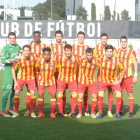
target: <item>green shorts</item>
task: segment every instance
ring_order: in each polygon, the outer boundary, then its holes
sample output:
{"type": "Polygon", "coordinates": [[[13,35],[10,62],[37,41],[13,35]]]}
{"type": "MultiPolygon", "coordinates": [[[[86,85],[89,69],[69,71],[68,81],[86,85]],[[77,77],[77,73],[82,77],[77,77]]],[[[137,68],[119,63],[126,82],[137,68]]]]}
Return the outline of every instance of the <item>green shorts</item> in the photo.
{"type": "Polygon", "coordinates": [[[13,84],[14,86],[14,82],[11,71],[12,68],[8,68],[7,70],[7,67],[4,71],[3,84],[3,90],[13,90],[14,88],[13,84]]]}

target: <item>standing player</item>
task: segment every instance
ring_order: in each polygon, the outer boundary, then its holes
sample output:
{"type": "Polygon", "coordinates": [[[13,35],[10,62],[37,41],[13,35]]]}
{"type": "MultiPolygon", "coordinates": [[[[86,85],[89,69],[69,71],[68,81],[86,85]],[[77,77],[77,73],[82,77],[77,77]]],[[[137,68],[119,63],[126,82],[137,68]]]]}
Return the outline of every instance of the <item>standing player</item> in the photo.
{"type": "Polygon", "coordinates": [[[93,59],[93,50],[92,48],[88,48],[87,50],[86,48],[86,59],[80,59],[80,65],[78,81],[78,105],[79,115],[78,113],[77,118],[81,118],[82,116],[83,99],[84,93],[86,88],[88,88],[89,91],[92,96],[91,111],[91,116],[92,118],[96,118],[96,115],[94,113],[95,110],[97,105],[97,93],[96,84],[94,76],[94,72],[96,68],[98,65],[97,61],[94,57],[93,59]]]}
{"type": "MultiPolygon", "coordinates": [[[[127,41],[127,37],[123,36],[120,39],[120,43],[121,47],[122,48],[118,49],[118,56],[119,60],[120,60],[126,69],[126,73],[123,80],[122,81],[121,86],[122,96],[122,100],[120,112],[120,115],[123,116],[123,95],[126,88],[129,98],[129,117],[133,117],[134,98],[133,93],[133,84],[137,82],[138,81],[137,76],[138,67],[137,66],[137,60],[135,51],[131,49],[128,46],[127,48],[128,43],[127,41]],[[134,71],[135,73],[133,78],[132,65],[134,62],[134,71]]],[[[121,71],[119,68],[118,73],[118,77],[120,77],[120,73],[121,71]]]]}
{"type": "MultiPolygon", "coordinates": [[[[63,33],[61,30],[57,30],[55,33],[55,35],[56,43],[50,44],[49,48],[50,47],[52,51],[52,57],[55,58],[59,56],[59,55],[63,55],[64,53],[64,49],[65,43],[62,43],[63,33]]],[[[65,113],[66,99],[66,94],[64,89],[63,98],[63,115],[66,116],[68,115],[65,113]]],[[[54,75],[55,76],[56,86],[57,84],[58,77],[59,73],[59,66],[60,68],[59,64],[56,64],[56,67],[54,75]]]]}
{"type": "Polygon", "coordinates": [[[114,56],[113,55],[113,46],[109,45],[108,44],[105,48],[105,55],[104,55],[100,57],[99,56],[100,68],[99,84],[98,87],[98,103],[99,115],[97,117],[98,119],[102,118],[103,111],[102,113],[103,105],[103,99],[104,93],[106,89],[106,88],[111,87],[114,91],[116,94],[116,118],[121,119],[121,117],[119,113],[121,104],[121,92],[120,83],[121,83],[126,71],[124,67],[119,60],[119,58],[114,56]],[[117,78],[116,73],[116,69],[119,68],[121,69],[121,74],[119,79],[117,78]]]}
{"type": "MultiPolygon", "coordinates": [[[[105,55],[105,48],[107,45],[108,37],[106,33],[102,33],[100,37],[101,44],[97,44],[99,45],[95,46],[94,51],[94,55],[93,53],[94,57],[99,57],[103,55],[105,55]]],[[[109,86],[108,88],[108,110],[107,114],[109,117],[113,117],[112,113],[111,112],[112,107],[113,103],[113,93],[111,88],[109,86]]],[[[117,56],[117,53],[115,47],[112,48],[114,48],[113,51],[113,55],[116,56],[117,56]]],[[[99,76],[99,71],[100,71],[98,68],[97,81],[97,86],[98,88],[99,76]]]]}
{"type": "Polygon", "coordinates": [[[70,90],[72,94],[71,95],[71,112],[70,116],[74,118],[76,118],[75,112],[77,100],[77,90],[76,75],[76,71],[75,67],[76,67],[78,61],[76,60],[78,60],[76,56],[72,55],[72,46],[68,44],[69,45],[65,45],[64,49],[65,53],[66,54],[62,56],[58,56],[56,59],[58,62],[59,60],[60,66],[60,70],[58,80],[58,84],[57,82],[58,86],[57,85],[58,93],[58,103],[59,113],[58,118],[64,117],[63,116],[63,93],[65,90],[67,84],[69,87],[69,92],[70,90]]]}
{"type": "MultiPolygon", "coordinates": [[[[77,34],[78,44],[74,44],[72,47],[73,49],[73,53],[74,55],[79,57],[80,56],[85,55],[86,49],[90,47],[89,46],[84,44],[85,37],[85,33],[81,31],[80,30],[77,34]]],[[[89,97],[87,87],[84,94],[84,102],[85,112],[85,116],[89,116],[88,108],[89,104],[89,97]]],[[[77,81],[78,79],[79,69],[79,65],[77,65],[77,81]]]]}
{"type": "MultiPolygon", "coordinates": [[[[31,48],[31,53],[34,54],[38,55],[41,59],[42,57],[42,53],[43,55],[42,49],[46,47],[48,47],[43,43],[41,43],[41,33],[39,31],[35,31],[33,34],[33,38],[34,42],[29,44],[31,48]]],[[[27,110],[25,114],[23,115],[25,116],[29,116],[30,114],[30,108],[31,96],[29,92],[27,92],[26,99],[26,104],[27,110]]],[[[38,87],[38,83],[39,71],[37,67],[35,70],[35,78],[37,89],[38,87]]]]}
{"type": "Polygon", "coordinates": [[[39,77],[38,95],[38,101],[39,115],[36,117],[40,118],[43,117],[43,103],[44,95],[46,88],[47,86],[48,88],[48,93],[50,93],[51,101],[51,113],[50,117],[52,118],[56,118],[55,114],[54,113],[56,110],[56,85],[54,75],[55,63],[56,62],[52,61],[51,56],[51,49],[49,48],[45,48],[41,51],[43,51],[43,58],[39,60],[36,64],[36,67],[38,67],[40,72],[39,77]]]}
{"type": "Polygon", "coordinates": [[[35,54],[31,54],[31,49],[29,45],[25,45],[24,47],[23,45],[23,54],[18,62],[14,62],[12,69],[12,75],[14,80],[15,86],[15,91],[14,102],[15,112],[13,116],[11,117],[14,118],[19,116],[18,112],[19,104],[20,100],[19,102],[19,95],[21,91],[22,89],[23,91],[23,87],[25,83],[26,84],[31,94],[31,117],[36,118],[35,112],[34,114],[36,104],[35,89],[35,77],[34,70],[35,64],[37,60],[37,58],[35,54]],[[19,68],[17,75],[17,80],[16,77],[15,70],[17,69],[18,66],[19,68]]]}
{"type": "Polygon", "coordinates": [[[8,36],[9,41],[9,45],[8,43],[7,45],[3,47],[2,51],[2,55],[1,60],[2,64],[5,64],[4,72],[3,83],[3,87],[4,93],[2,99],[2,109],[0,113],[0,115],[4,116],[5,117],[11,117],[6,113],[5,109],[7,102],[9,93],[11,92],[10,99],[10,104],[9,108],[7,112],[11,114],[14,114],[15,113],[13,109],[13,101],[14,95],[13,82],[13,78],[11,72],[12,66],[14,61],[14,57],[15,59],[19,54],[22,49],[21,48],[19,45],[15,44],[16,40],[16,34],[14,32],[10,32],[8,36]]]}

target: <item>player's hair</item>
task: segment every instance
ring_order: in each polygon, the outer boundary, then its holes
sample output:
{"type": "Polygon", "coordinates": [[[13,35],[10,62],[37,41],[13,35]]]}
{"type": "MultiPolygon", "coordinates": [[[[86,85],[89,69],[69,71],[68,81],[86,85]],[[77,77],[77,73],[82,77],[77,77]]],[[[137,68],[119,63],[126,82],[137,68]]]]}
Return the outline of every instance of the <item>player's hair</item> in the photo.
{"type": "Polygon", "coordinates": [[[100,38],[104,36],[106,36],[108,39],[108,35],[106,33],[102,33],[100,36],[100,38]]]}
{"type": "Polygon", "coordinates": [[[80,34],[84,35],[85,38],[85,34],[83,31],[79,31],[77,34],[77,38],[79,34],[80,34]]]}
{"type": "Polygon", "coordinates": [[[32,48],[28,45],[24,45],[23,48],[24,51],[24,48],[29,48],[30,51],[31,49],[32,48]]]}
{"type": "Polygon", "coordinates": [[[109,49],[112,49],[113,52],[114,49],[112,45],[108,45],[105,47],[105,51],[109,49]]]}
{"type": "Polygon", "coordinates": [[[33,34],[34,37],[34,34],[38,34],[41,35],[41,32],[37,31],[34,31],[33,34]]]}
{"type": "Polygon", "coordinates": [[[86,51],[86,53],[93,53],[93,49],[91,48],[87,48],[86,51]]]}
{"type": "Polygon", "coordinates": [[[57,30],[55,33],[55,37],[57,33],[58,34],[61,34],[63,38],[63,32],[61,30],[57,30]]]}
{"type": "Polygon", "coordinates": [[[127,42],[127,37],[126,36],[122,36],[120,39],[121,42],[121,39],[126,39],[127,42]]]}
{"type": "Polygon", "coordinates": [[[43,50],[43,53],[47,51],[50,53],[51,53],[51,49],[47,47],[45,48],[43,48],[42,52],[43,50]]]}
{"type": "Polygon", "coordinates": [[[8,35],[8,39],[10,35],[15,36],[16,39],[16,35],[15,32],[10,32],[8,35]]]}
{"type": "Polygon", "coordinates": [[[67,49],[65,48],[70,49],[72,50],[72,46],[69,44],[68,44],[64,46],[64,50],[65,50],[67,49]]]}

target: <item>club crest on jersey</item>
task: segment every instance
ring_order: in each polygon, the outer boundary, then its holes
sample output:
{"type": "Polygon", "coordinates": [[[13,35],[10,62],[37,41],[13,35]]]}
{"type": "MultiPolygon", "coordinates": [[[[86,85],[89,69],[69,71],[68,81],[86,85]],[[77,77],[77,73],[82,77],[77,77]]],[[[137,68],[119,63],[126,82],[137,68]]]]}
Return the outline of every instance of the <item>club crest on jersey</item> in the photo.
{"type": "Polygon", "coordinates": [[[42,50],[44,47],[41,47],[42,50]]]}
{"type": "Polygon", "coordinates": [[[87,48],[84,48],[84,50],[87,50],[87,48]]]}
{"type": "Polygon", "coordinates": [[[64,46],[63,47],[64,49],[64,46]]]}
{"type": "Polygon", "coordinates": [[[55,64],[50,64],[50,66],[53,66],[55,64]]]}
{"type": "Polygon", "coordinates": [[[95,65],[95,63],[92,63],[92,65],[95,65]]]}
{"type": "Polygon", "coordinates": [[[128,53],[130,52],[126,52],[126,55],[130,54],[128,53]]]}
{"type": "Polygon", "coordinates": [[[133,87],[133,83],[131,86],[133,87]]]}
{"type": "Polygon", "coordinates": [[[33,60],[35,59],[31,59],[31,62],[35,61],[33,60]]]}
{"type": "Polygon", "coordinates": [[[113,65],[115,65],[115,62],[112,62],[113,65]]]}
{"type": "Polygon", "coordinates": [[[72,64],[76,63],[74,62],[76,61],[72,61],[72,64]]]}

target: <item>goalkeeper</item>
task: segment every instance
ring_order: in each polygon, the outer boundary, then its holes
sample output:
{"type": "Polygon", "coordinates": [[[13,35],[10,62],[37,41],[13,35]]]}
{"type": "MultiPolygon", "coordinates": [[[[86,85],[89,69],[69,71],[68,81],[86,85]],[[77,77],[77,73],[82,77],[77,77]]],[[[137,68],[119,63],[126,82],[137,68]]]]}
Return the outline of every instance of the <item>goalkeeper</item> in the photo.
{"type": "Polygon", "coordinates": [[[9,113],[10,114],[14,114],[15,113],[13,109],[14,90],[13,85],[14,81],[13,83],[13,78],[11,73],[12,67],[14,61],[18,61],[20,59],[19,55],[22,50],[20,46],[16,44],[16,34],[14,32],[10,32],[8,36],[9,41],[9,45],[8,43],[7,45],[3,47],[2,52],[1,61],[4,65],[5,64],[4,72],[3,83],[3,87],[4,93],[2,97],[2,109],[0,113],[0,115],[6,117],[10,117],[9,113]],[[7,105],[8,96],[11,91],[10,100],[10,104],[8,109],[7,112],[5,111],[6,103],[7,105]],[[8,112],[9,114],[6,113],[8,112]]]}

